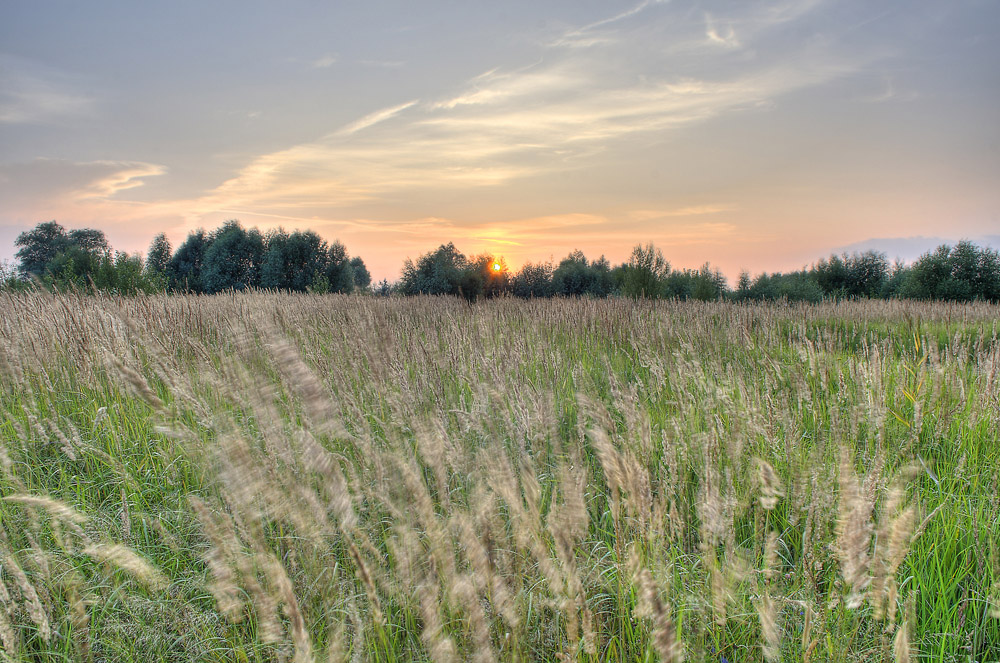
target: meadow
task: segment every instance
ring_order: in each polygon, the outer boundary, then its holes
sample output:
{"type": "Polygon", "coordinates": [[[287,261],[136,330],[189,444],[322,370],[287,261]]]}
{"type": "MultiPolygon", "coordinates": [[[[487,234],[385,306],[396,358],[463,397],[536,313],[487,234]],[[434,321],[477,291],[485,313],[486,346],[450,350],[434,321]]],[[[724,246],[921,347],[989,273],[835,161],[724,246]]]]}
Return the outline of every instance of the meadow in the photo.
{"type": "Polygon", "coordinates": [[[716,661],[1000,661],[1000,305],[862,301],[810,305],[572,299],[463,301],[448,297],[407,298],[264,293],[119,297],[0,293],[0,658],[15,661],[716,661]]]}

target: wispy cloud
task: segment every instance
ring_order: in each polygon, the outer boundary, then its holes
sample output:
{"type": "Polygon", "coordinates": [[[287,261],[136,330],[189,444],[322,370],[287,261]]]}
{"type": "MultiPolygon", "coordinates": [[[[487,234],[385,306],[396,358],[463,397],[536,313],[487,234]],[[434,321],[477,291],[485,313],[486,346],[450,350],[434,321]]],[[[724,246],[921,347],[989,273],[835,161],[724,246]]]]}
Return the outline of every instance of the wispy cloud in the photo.
{"type": "Polygon", "coordinates": [[[340,60],[336,54],[328,53],[311,62],[312,66],[315,68],[330,68],[340,60]]]}
{"type": "Polygon", "coordinates": [[[111,198],[120,192],[140,187],[145,184],[144,178],[162,175],[166,172],[165,168],[159,165],[139,162],[127,162],[99,161],[87,165],[106,167],[112,169],[112,172],[89,183],[87,187],[78,193],[78,198],[82,200],[100,198],[106,199],[111,198]]]}
{"type": "Polygon", "coordinates": [[[77,90],[69,78],[63,74],[29,61],[0,54],[0,124],[31,124],[48,123],[67,117],[91,112],[95,101],[89,96],[77,90]]]}
{"type": "Polygon", "coordinates": [[[413,100],[388,108],[379,110],[365,116],[356,121],[349,124],[337,131],[334,135],[341,136],[347,136],[389,119],[409,108],[417,104],[419,100],[413,100]]]}

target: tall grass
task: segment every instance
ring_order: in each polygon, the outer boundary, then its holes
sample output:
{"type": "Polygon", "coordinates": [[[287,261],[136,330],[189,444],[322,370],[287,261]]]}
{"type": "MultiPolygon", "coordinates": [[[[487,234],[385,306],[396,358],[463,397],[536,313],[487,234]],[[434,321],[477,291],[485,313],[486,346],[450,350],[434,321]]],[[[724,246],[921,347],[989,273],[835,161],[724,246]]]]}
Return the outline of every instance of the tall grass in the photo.
{"type": "Polygon", "coordinates": [[[423,660],[1000,661],[1000,342],[1000,307],[865,301],[808,306],[572,300],[465,303],[446,298],[385,299],[255,293],[204,297],[109,297],[0,294],[0,648],[11,660],[384,661],[423,660]]]}

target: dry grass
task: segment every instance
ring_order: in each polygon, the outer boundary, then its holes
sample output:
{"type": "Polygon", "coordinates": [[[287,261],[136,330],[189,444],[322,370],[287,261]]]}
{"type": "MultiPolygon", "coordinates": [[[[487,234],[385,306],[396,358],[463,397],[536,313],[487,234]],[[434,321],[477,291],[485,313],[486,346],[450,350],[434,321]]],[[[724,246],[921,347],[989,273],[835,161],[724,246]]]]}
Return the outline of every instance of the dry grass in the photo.
{"type": "Polygon", "coordinates": [[[803,307],[624,301],[494,301],[471,306],[452,299],[385,299],[262,294],[132,298],[0,294],[0,435],[1,503],[0,645],[14,659],[355,660],[932,660],[1000,660],[1000,620],[995,615],[999,521],[997,306],[861,302],[803,307]]]}

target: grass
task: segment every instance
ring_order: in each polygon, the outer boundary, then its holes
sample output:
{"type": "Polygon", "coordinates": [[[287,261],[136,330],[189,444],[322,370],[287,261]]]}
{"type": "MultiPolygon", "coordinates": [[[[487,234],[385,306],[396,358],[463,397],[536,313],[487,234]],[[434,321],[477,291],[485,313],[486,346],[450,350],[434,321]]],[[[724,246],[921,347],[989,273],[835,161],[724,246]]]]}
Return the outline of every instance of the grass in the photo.
{"type": "Polygon", "coordinates": [[[863,301],[807,306],[589,300],[463,302],[436,298],[391,299],[255,293],[200,297],[109,297],[0,294],[0,648],[9,660],[285,661],[538,660],[619,661],[1000,661],[1000,307],[863,301]]]}

